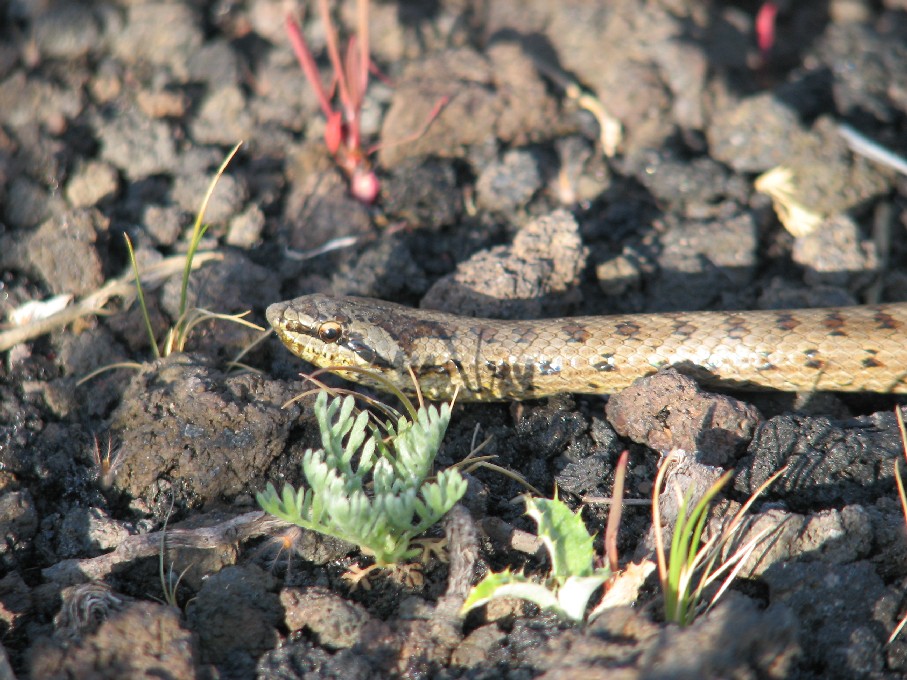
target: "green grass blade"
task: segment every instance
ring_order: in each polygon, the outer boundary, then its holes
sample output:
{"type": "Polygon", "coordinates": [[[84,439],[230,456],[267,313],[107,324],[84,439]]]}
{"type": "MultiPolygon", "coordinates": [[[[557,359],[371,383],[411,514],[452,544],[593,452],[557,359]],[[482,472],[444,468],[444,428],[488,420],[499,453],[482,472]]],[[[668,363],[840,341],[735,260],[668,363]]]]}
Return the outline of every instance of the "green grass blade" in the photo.
{"type": "Polygon", "coordinates": [[[192,268],[192,261],[196,251],[209,225],[203,225],[204,214],[219,180],[229,163],[233,158],[242,144],[241,140],[232,148],[218,169],[207,190],[202,202],[193,228],[193,232],[187,253],[181,288],[179,312],[178,316],[182,317],[186,310],[187,304],[187,294],[189,279],[192,268]]]}
{"type": "Polygon", "coordinates": [[[137,296],[142,312],[149,339],[155,358],[159,359],[161,355],[154,334],[142,287],[133,245],[128,235],[124,231],[124,238],[125,238],[130,259],[134,273],[137,296]]]}

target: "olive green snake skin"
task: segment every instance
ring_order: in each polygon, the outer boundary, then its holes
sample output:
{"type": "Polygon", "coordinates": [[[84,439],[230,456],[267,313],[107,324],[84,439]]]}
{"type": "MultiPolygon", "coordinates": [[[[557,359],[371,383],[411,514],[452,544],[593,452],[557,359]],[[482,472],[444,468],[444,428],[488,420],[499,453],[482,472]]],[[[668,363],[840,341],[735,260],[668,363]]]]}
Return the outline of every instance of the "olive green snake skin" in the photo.
{"type": "Polygon", "coordinates": [[[750,390],[870,392],[907,393],[907,303],[841,308],[768,311],[666,313],[562,318],[526,321],[508,321],[461,317],[435,311],[416,309],[374,299],[310,295],[269,306],[266,317],[286,346],[302,359],[354,381],[382,388],[381,384],[359,372],[342,370],[346,367],[362,367],[378,373],[406,393],[414,393],[414,375],[424,395],[433,400],[448,400],[457,391],[459,400],[480,401],[533,399],[560,393],[604,394],[621,390],[638,378],[671,366],[707,385],[750,390]]]}

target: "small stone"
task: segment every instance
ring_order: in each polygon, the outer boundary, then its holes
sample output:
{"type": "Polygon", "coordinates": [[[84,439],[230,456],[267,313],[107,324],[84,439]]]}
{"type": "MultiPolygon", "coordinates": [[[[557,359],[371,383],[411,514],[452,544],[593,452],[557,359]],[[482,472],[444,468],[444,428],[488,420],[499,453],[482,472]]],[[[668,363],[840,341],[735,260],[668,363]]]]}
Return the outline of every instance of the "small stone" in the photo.
{"type": "Polygon", "coordinates": [[[142,221],[145,228],[157,244],[166,246],[173,245],[179,237],[184,225],[183,212],[178,206],[169,205],[169,206],[150,205],[145,208],[142,221]]]}
{"type": "Polygon", "coordinates": [[[192,135],[197,142],[204,144],[217,144],[229,146],[250,137],[253,126],[253,119],[242,91],[236,86],[232,85],[215,90],[205,98],[198,116],[191,126],[192,135]]]}
{"type": "Polygon", "coordinates": [[[507,634],[496,625],[488,624],[473,631],[454,649],[451,659],[452,665],[468,668],[477,667],[488,659],[494,651],[505,646],[507,634]]]}
{"type": "MultiPolygon", "coordinates": [[[[159,364],[157,371],[137,374],[111,418],[111,433],[127,453],[141,451],[141,455],[126,455],[113,484],[131,497],[155,498],[162,470],[195,502],[207,502],[264,487],[260,471],[268,469],[285,445],[294,415],[281,409],[289,391],[282,384],[241,376],[228,379],[214,369],[186,365],[185,355],[176,352],[159,364]],[[172,402],[179,397],[182,406],[165,427],[153,415],[168,399],[172,402]],[[268,444],[249,448],[252,432],[268,444]]],[[[263,299],[278,299],[263,292],[263,299]]],[[[219,324],[218,329],[236,324],[219,324]]],[[[209,284],[214,289],[220,281],[209,284]]],[[[226,308],[207,306],[220,311],[226,308]]]]}
{"type": "Polygon", "coordinates": [[[538,164],[532,153],[522,150],[511,150],[506,153],[500,162],[491,164],[483,170],[477,182],[477,201],[479,206],[488,210],[503,212],[511,212],[524,206],[540,188],[541,178],[538,164]]]}
{"type": "Polygon", "coordinates": [[[800,143],[797,139],[805,135],[795,111],[779,101],[771,92],[750,97],[712,116],[712,125],[706,131],[710,149],[714,158],[725,163],[739,172],[761,172],[785,163],[788,159],[792,148],[800,143]]]}
{"type": "Polygon", "coordinates": [[[211,576],[205,581],[195,600],[188,617],[190,625],[197,631],[203,660],[209,663],[223,663],[229,660],[233,663],[247,655],[256,657],[273,648],[279,639],[277,627],[283,617],[283,610],[277,595],[273,592],[275,583],[272,576],[254,566],[230,566],[211,576]]]}
{"type": "Polygon", "coordinates": [[[222,88],[226,86],[233,87],[238,83],[240,68],[238,61],[237,53],[226,40],[216,40],[205,44],[198,50],[192,53],[188,64],[189,74],[192,81],[200,81],[208,83],[212,86],[222,88]]]}
{"type": "Polygon", "coordinates": [[[61,4],[35,18],[33,28],[33,36],[39,52],[46,57],[66,59],[77,59],[86,55],[99,44],[99,28],[90,6],[77,3],[61,4]]]}
{"type": "Polygon", "coordinates": [[[128,108],[119,112],[109,120],[96,123],[97,133],[101,143],[101,157],[124,172],[128,179],[135,181],[156,174],[171,172],[177,164],[177,157],[174,136],[166,123],[149,118],[137,108],[128,108]]]}
{"type": "MultiPolygon", "coordinates": [[[[238,213],[247,196],[247,187],[241,179],[229,174],[224,174],[219,179],[206,207],[203,220],[207,224],[223,224],[238,213]]],[[[211,182],[211,176],[204,174],[194,174],[190,176],[178,176],[175,182],[172,193],[173,198],[182,209],[193,216],[200,210],[203,199],[211,182]]]]}
{"type": "Polygon", "coordinates": [[[821,225],[811,233],[795,239],[792,251],[792,259],[805,268],[804,280],[809,285],[827,285],[851,288],[858,288],[869,283],[875,277],[880,264],[879,258],[874,244],[871,240],[862,238],[858,225],[848,216],[840,214],[823,221],[821,225]]]}
{"type": "Polygon", "coordinates": [[[38,516],[34,501],[28,490],[24,489],[20,491],[8,491],[0,494],[0,536],[4,536],[4,541],[0,545],[0,555],[4,555],[15,550],[24,548],[33,538],[38,527],[38,516]]]}
{"type": "Polygon", "coordinates": [[[286,39],[285,17],[287,12],[280,3],[273,0],[252,0],[248,4],[248,19],[253,30],[259,36],[275,44],[279,44],[286,39]]]}
{"type": "MultiPolygon", "coordinates": [[[[99,678],[130,677],[165,677],[184,680],[198,677],[198,655],[192,631],[182,626],[180,611],[162,604],[144,601],[126,604],[124,596],[114,594],[109,601],[113,603],[119,601],[128,608],[121,612],[119,605],[106,607],[107,615],[96,630],[81,644],[70,645],[54,644],[49,641],[41,642],[33,648],[29,660],[28,676],[33,678],[74,677],[84,676],[87,669],[105,669],[93,671],[93,676],[99,678]]],[[[94,595],[91,599],[96,615],[101,599],[94,595]]]]}
{"type": "Polygon", "coordinates": [[[251,205],[243,212],[231,218],[226,241],[229,245],[244,248],[251,248],[259,244],[265,223],[265,217],[261,209],[256,205],[251,205]]]}
{"type": "Polygon", "coordinates": [[[605,407],[608,420],[619,434],[657,451],[683,450],[695,455],[698,461],[707,465],[722,465],[734,460],[746,447],[763,418],[755,407],[730,397],[701,391],[693,379],[683,375],[671,368],[634,382],[632,386],[612,396],[605,407]]]}
{"type": "Polygon", "coordinates": [[[770,494],[794,512],[814,512],[816,507],[841,507],[848,504],[872,505],[878,498],[873,489],[894,487],[893,461],[903,453],[894,412],[888,411],[866,416],[850,417],[840,420],[823,417],[807,417],[796,415],[777,416],[762,424],[757,430],[745,457],[740,460],[734,482],[736,490],[744,496],[752,494],[772,473],[787,465],[788,472],[773,484],[770,494]]]}
{"type": "Polygon", "coordinates": [[[421,300],[423,307],[482,317],[515,318],[536,318],[561,311],[565,304],[576,301],[576,286],[585,267],[588,250],[583,244],[576,219],[566,210],[558,209],[529,223],[518,232],[511,246],[498,246],[481,252],[459,265],[454,273],[438,280],[421,300]]]}
{"type": "Polygon", "coordinates": [[[53,292],[57,294],[67,293],[83,295],[97,289],[103,282],[103,267],[95,245],[98,231],[107,231],[110,222],[94,208],[69,210],[61,216],[48,219],[28,240],[23,254],[30,262],[32,268],[39,273],[53,292]]]}
{"type": "Polygon", "coordinates": [[[180,92],[164,91],[155,91],[141,90],[137,95],[136,100],[139,107],[145,114],[152,118],[163,118],[167,117],[178,118],[186,114],[188,103],[184,94],[180,92]]]}
{"type": "Polygon", "coordinates": [[[55,534],[55,542],[57,553],[61,558],[81,557],[98,555],[102,552],[116,548],[130,533],[122,523],[111,519],[102,508],[73,508],[66,515],[55,534]]]}
{"type": "Polygon", "coordinates": [[[34,227],[48,216],[48,204],[49,192],[43,187],[29,178],[24,176],[13,177],[9,185],[8,196],[4,208],[4,216],[10,227],[25,229],[34,227]]]}
{"type": "Polygon", "coordinates": [[[59,126],[61,119],[65,121],[76,117],[81,113],[84,105],[83,97],[78,90],[66,89],[36,77],[27,77],[22,70],[18,70],[0,84],[0,102],[5,103],[0,108],[0,121],[14,127],[27,126],[36,122],[49,126],[59,126]]]}
{"type": "Polygon", "coordinates": [[[99,63],[88,86],[91,95],[98,104],[106,104],[117,98],[121,93],[123,85],[122,64],[112,59],[105,59],[99,63]]]}
{"type": "MultiPolygon", "coordinates": [[[[694,309],[719,299],[721,295],[729,290],[739,290],[748,284],[755,275],[759,241],[755,222],[750,211],[740,211],[720,219],[697,221],[680,219],[676,214],[665,215],[666,228],[658,255],[660,277],[648,285],[649,308],[653,311],[674,311],[694,309]]],[[[738,210],[737,206],[729,206],[733,210],[738,210]]]]}
{"type": "Polygon", "coordinates": [[[129,6],[127,20],[122,30],[114,34],[111,46],[114,53],[129,64],[146,61],[156,65],[169,66],[179,78],[188,77],[187,66],[188,56],[203,43],[204,38],[198,13],[187,5],[153,1],[129,6]]]}
{"type": "Polygon", "coordinates": [[[317,636],[321,645],[332,650],[349,648],[360,642],[362,628],[371,618],[367,610],[361,605],[347,601],[329,591],[317,587],[301,588],[289,587],[282,590],[279,595],[287,629],[292,632],[307,628],[317,636]]]}
{"type": "Polygon", "coordinates": [[[393,168],[406,158],[423,156],[456,157],[466,148],[484,143],[492,136],[508,145],[521,145],[552,136],[551,121],[557,119],[557,106],[532,61],[519,46],[502,43],[491,46],[486,56],[468,48],[450,50],[412,64],[405,69],[394,90],[392,103],[384,119],[381,137],[385,142],[404,139],[423,127],[436,104],[443,97],[450,97],[449,101],[423,135],[411,143],[384,146],[378,154],[382,167],[393,168]]]}
{"type": "Polygon", "coordinates": [[[458,187],[455,167],[452,162],[442,159],[407,159],[394,168],[392,174],[383,181],[382,202],[387,213],[403,220],[409,225],[421,229],[437,229],[457,223],[463,210],[462,193],[458,187]]]}
{"type": "Polygon", "coordinates": [[[603,262],[596,267],[596,275],[601,289],[607,296],[622,296],[629,289],[638,285],[641,279],[641,272],[633,260],[623,254],[603,262]]]}
{"type": "MultiPolygon", "coordinates": [[[[30,589],[18,571],[12,571],[0,580],[0,620],[7,630],[15,628],[32,609],[33,604],[30,589]]],[[[5,677],[14,677],[10,675],[5,677]]]]}
{"type": "Polygon", "coordinates": [[[88,207],[93,206],[115,195],[119,187],[119,179],[116,170],[109,164],[98,161],[90,161],[82,166],[71,178],[66,188],[66,199],[75,207],[88,207]]]}

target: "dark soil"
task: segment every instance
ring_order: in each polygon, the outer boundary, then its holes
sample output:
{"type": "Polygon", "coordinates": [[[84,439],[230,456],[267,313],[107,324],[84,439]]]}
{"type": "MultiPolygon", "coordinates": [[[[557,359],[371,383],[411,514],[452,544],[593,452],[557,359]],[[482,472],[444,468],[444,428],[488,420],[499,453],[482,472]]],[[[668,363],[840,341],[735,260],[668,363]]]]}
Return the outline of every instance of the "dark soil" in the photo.
{"type": "MultiPolygon", "coordinates": [[[[777,308],[907,300],[907,177],[852,151],[838,128],[843,123],[897,154],[907,154],[907,4],[902,0],[780,1],[773,49],[762,55],[756,45],[757,2],[520,0],[372,3],[371,56],[388,81],[373,79],[361,117],[364,139],[386,144],[375,156],[382,194],[372,207],[356,201],[323,144],[324,120],[284,34],[285,0],[7,0],[0,4],[0,309],[7,331],[23,304],[65,294],[77,301],[130,270],[122,233],[130,235],[142,270],[183,253],[207,184],[233,144],[245,140],[209,204],[203,250],[218,253],[191,275],[190,304],[221,313],[249,311],[259,325],[269,303],[311,292],[354,294],[501,318],[676,310],[777,308]],[[756,176],[781,164],[795,173],[794,198],[819,216],[815,232],[793,235],[781,225],[769,197],[754,190],[756,176]],[[614,154],[604,154],[598,121],[563,90],[568,76],[586,88],[623,127],[614,154]],[[425,136],[394,146],[418,130],[442,95],[450,101],[425,136]]],[[[609,497],[618,454],[629,447],[628,497],[649,499],[661,452],[684,449],[677,483],[701,490],[725,468],[738,471],[715,510],[720,519],[785,463],[789,470],[756,504],[746,532],[775,530],[716,608],[685,629],[663,622],[657,582],[651,576],[634,607],[614,607],[587,627],[572,626],[521,602],[496,602],[460,620],[451,604],[471,574],[508,566],[541,576],[546,568],[518,498],[525,487],[491,470],[476,470],[450,532],[464,546],[455,565],[429,561],[421,586],[380,575],[370,591],[351,591],[343,573],[368,561],[351,546],[280,526],[257,513],[254,495],[269,481],[299,483],[301,452],[318,442],[309,399],[282,407],[307,386],[298,374],[308,369],[271,336],[241,359],[258,372],[232,370],[230,361],[260,333],[225,321],[195,327],[184,352],[155,360],[129,285],[105,301],[104,314],[86,314],[4,350],[0,374],[0,677],[347,678],[396,676],[494,678],[899,678],[907,674],[907,637],[886,643],[907,607],[907,537],[894,483],[894,462],[901,454],[892,396],[710,394],[670,371],[608,399],[564,396],[541,403],[457,406],[439,465],[464,458],[477,431],[496,464],[518,472],[549,497],[556,491],[575,508],[585,496],[609,497]],[[165,567],[181,574],[176,608],[160,603],[159,540],[169,512],[165,567]],[[94,370],[120,361],[139,363],[77,382],[94,370]]],[[[650,508],[627,506],[618,544],[627,561],[651,558],[650,508]]],[[[145,291],[159,341],[179,314],[179,272],[145,291]]],[[[302,25],[329,83],[323,26],[313,5],[302,25]]],[[[583,513],[590,530],[601,537],[608,507],[591,503],[583,513]]],[[[355,23],[354,2],[334,8],[344,31],[355,23]]]]}

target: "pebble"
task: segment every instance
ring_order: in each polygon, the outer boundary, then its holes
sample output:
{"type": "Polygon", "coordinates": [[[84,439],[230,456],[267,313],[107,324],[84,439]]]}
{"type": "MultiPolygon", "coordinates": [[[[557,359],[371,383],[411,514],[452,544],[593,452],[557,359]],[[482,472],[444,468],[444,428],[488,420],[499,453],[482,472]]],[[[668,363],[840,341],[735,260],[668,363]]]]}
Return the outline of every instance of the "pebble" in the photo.
{"type": "Polygon", "coordinates": [[[809,286],[828,285],[848,288],[858,288],[870,282],[877,274],[880,264],[878,253],[872,241],[862,237],[858,225],[848,216],[841,214],[825,220],[816,230],[809,234],[795,239],[792,251],[792,259],[805,268],[804,280],[809,286]]]}
{"type": "Polygon", "coordinates": [[[137,108],[128,108],[119,112],[104,121],[98,120],[95,125],[101,144],[101,157],[124,173],[129,180],[136,181],[155,174],[170,172],[177,166],[177,155],[173,132],[167,123],[151,119],[137,108]]]}
{"type": "Polygon", "coordinates": [[[797,145],[797,138],[804,134],[795,111],[777,99],[773,93],[765,93],[734,102],[713,115],[711,124],[706,131],[711,155],[739,172],[761,172],[784,163],[788,158],[792,147],[797,145]]]}
{"type": "Polygon", "coordinates": [[[493,211],[508,212],[524,207],[541,186],[541,174],[536,159],[531,152],[524,150],[512,150],[505,153],[502,159],[485,167],[479,177],[477,184],[477,204],[482,208],[493,211]]]}
{"type": "Polygon", "coordinates": [[[47,204],[48,200],[48,193],[46,189],[36,182],[25,176],[21,176],[12,178],[8,190],[8,198],[3,207],[3,215],[9,226],[16,228],[28,228],[36,226],[49,215],[47,204]]]}
{"type": "Polygon", "coordinates": [[[261,242],[262,234],[265,224],[265,215],[257,205],[250,205],[246,210],[230,219],[229,228],[226,241],[231,246],[243,248],[253,248],[261,242]]]}
{"type": "Polygon", "coordinates": [[[119,188],[119,179],[116,170],[110,164],[99,161],[89,161],[79,168],[69,181],[66,190],[66,198],[73,207],[87,207],[96,205],[102,201],[115,195],[119,188]]]}
{"type": "Polygon", "coordinates": [[[99,26],[90,6],[72,2],[74,3],[58,3],[50,10],[36,17],[32,27],[32,34],[39,52],[46,57],[62,59],[77,59],[83,57],[97,47],[100,37],[99,26]]]}
{"type": "Polygon", "coordinates": [[[238,87],[232,85],[215,90],[209,94],[202,103],[201,110],[191,126],[192,135],[198,143],[231,146],[242,140],[252,138],[254,128],[252,116],[248,111],[247,104],[244,96],[238,87]]]}
{"type": "MultiPolygon", "coordinates": [[[[248,191],[244,180],[230,174],[223,174],[218,178],[216,186],[205,208],[204,223],[225,223],[240,210],[247,198],[248,191]]],[[[173,186],[172,195],[175,202],[185,211],[194,216],[200,210],[202,201],[212,180],[213,173],[208,174],[194,174],[186,176],[178,176],[173,186]]]]}

